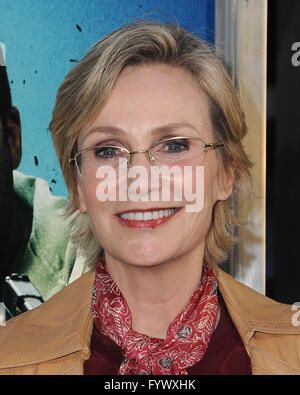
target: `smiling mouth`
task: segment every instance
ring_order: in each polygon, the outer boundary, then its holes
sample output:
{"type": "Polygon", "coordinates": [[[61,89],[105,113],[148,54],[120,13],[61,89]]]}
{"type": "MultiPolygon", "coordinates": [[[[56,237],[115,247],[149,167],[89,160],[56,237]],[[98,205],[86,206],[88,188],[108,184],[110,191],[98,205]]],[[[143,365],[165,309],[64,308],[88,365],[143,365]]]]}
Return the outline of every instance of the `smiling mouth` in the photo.
{"type": "Polygon", "coordinates": [[[124,225],[129,227],[138,228],[153,228],[165,223],[171,219],[182,207],[178,208],[157,209],[139,210],[134,210],[121,213],[116,215],[120,222],[124,225]]]}

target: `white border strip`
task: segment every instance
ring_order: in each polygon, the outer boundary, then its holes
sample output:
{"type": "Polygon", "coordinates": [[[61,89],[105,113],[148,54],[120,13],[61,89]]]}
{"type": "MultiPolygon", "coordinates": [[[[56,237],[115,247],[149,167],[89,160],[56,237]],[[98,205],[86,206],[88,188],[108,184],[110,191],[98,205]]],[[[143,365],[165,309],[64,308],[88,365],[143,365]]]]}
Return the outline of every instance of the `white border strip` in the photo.
{"type": "Polygon", "coordinates": [[[244,203],[241,214],[247,217],[248,223],[239,230],[239,243],[230,257],[227,270],[237,279],[261,293],[265,294],[265,219],[266,215],[265,204],[266,182],[265,178],[266,174],[266,97],[267,39],[267,0],[216,0],[216,20],[215,27],[216,47],[223,51],[225,60],[231,67],[234,79],[240,93],[242,104],[246,115],[249,131],[244,143],[245,148],[254,163],[253,173],[255,193],[256,197],[244,203]]]}

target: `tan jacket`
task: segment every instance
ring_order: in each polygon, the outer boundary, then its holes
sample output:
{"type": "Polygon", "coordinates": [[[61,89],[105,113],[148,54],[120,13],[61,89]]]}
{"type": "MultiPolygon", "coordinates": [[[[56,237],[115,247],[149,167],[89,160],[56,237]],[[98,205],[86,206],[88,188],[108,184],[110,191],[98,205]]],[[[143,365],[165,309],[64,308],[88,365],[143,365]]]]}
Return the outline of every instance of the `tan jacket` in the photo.
{"type": "MultiPolygon", "coordinates": [[[[90,356],[90,342],[93,323],[90,309],[91,293],[94,276],[93,271],[86,274],[51,298],[39,307],[8,321],[6,327],[0,327],[0,374],[25,374],[32,375],[46,374],[65,375],[83,375],[83,362],[90,356]]],[[[253,374],[271,374],[275,375],[300,374],[300,326],[296,326],[292,318],[295,313],[291,306],[280,304],[271,300],[247,287],[220,270],[218,277],[221,292],[233,321],[240,334],[251,360],[253,374]]]]}

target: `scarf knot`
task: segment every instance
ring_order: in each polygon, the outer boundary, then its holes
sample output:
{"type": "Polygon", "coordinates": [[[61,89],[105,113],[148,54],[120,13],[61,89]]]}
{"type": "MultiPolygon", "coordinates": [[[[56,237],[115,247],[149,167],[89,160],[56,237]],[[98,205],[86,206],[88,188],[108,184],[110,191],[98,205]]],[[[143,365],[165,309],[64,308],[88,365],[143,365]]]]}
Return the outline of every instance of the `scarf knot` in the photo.
{"type": "Polygon", "coordinates": [[[92,312],[95,324],[100,332],[107,336],[123,349],[124,359],[119,369],[119,375],[187,375],[186,369],[201,360],[205,353],[215,325],[218,307],[218,298],[217,293],[218,285],[211,269],[207,264],[203,265],[201,280],[186,307],[173,321],[169,326],[165,339],[152,338],[144,334],[140,334],[132,329],[132,319],[130,310],[121,292],[110,276],[106,269],[105,262],[103,258],[98,264],[93,288],[92,307],[92,312]]]}

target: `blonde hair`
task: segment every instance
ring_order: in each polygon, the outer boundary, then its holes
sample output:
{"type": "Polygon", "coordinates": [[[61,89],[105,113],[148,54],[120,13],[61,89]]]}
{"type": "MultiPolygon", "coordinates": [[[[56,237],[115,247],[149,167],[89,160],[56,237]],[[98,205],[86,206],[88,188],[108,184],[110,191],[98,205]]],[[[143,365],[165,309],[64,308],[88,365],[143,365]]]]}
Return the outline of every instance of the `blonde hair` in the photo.
{"type": "Polygon", "coordinates": [[[69,164],[69,159],[76,151],[76,142],[82,127],[94,119],[109,96],[117,79],[124,68],[128,66],[160,63],[183,68],[192,74],[207,95],[215,140],[225,142],[225,147],[217,150],[217,155],[225,171],[234,170],[233,193],[227,201],[217,201],[214,205],[211,224],[206,238],[204,259],[212,265],[225,260],[226,254],[234,242],[233,229],[238,223],[233,205],[241,195],[247,195],[251,184],[250,168],[251,164],[243,149],[241,141],[245,135],[247,128],[244,115],[240,105],[239,99],[228,73],[208,45],[196,36],[173,24],[163,24],[152,21],[139,21],[116,30],[96,43],[89,53],[70,71],[59,88],[50,126],[54,145],[70,195],[67,214],[73,216],[72,225],[72,240],[84,253],[88,264],[95,264],[102,251],[92,232],[88,216],[79,212],[77,205],[77,184],[75,167],[69,164]]]}

